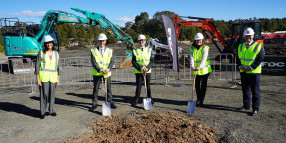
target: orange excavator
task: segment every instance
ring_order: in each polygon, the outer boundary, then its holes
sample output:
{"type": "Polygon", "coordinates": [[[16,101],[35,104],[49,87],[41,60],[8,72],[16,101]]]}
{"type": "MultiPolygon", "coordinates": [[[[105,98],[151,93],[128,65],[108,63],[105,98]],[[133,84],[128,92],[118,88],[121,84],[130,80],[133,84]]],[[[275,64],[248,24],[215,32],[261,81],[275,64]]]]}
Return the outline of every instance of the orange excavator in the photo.
{"type": "Polygon", "coordinates": [[[222,35],[219,30],[209,18],[205,18],[195,17],[187,16],[189,17],[175,15],[173,22],[175,28],[176,34],[177,39],[178,39],[181,26],[181,25],[188,26],[198,27],[202,29],[206,33],[208,37],[212,39],[212,43],[213,42],[220,53],[235,53],[237,52],[237,48],[239,44],[244,42],[243,33],[246,28],[250,27],[254,30],[255,34],[254,36],[254,40],[258,40],[259,43],[263,43],[261,35],[261,28],[260,21],[255,18],[252,20],[243,22],[235,23],[231,25],[231,37],[227,42],[225,39],[222,35]],[[217,38],[220,43],[224,46],[223,50],[218,46],[214,38],[217,38]],[[194,19],[190,21],[183,20],[180,20],[180,18],[183,18],[194,19]]]}

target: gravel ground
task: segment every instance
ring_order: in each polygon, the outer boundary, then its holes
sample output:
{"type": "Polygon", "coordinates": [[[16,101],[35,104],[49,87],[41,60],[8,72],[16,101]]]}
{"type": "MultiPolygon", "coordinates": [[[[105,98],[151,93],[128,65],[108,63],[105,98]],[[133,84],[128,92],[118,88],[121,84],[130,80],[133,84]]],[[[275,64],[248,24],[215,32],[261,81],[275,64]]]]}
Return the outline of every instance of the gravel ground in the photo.
{"type": "MultiPolygon", "coordinates": [[[[205,102],[206,106],[203,108],[196,108],[195,114],[191,115],[186,112],[187,101],[190,97],[191,89],[191,81],[173,81],[167,86],[163,84],[163,80],[152,81],[151,89],[155,103],[152,109],[159,113],[167,111],[171,111],[179,115],[186,115],[186,118],[192,118],[203,124],[216,128],[219,136],[219,142],[284,142],[286,139],[286,123],[285,119],[286,115],[286,101],[285,97],[286,93],[285,87],[264,85],[261,86],[261,107],[258,116],[249,116],[247,112],[238,112],[234,109],[242,105],[241,87],[234,88],[230,88],[230,83],[223,81],[209,81],[205,102]],[[185,87],[177,87],[178,84],[183,84],[185,87]]],[[[69,140],[73,137],[86,133],[92,132],[91,126],[95,121],[101,117],[101,107],[100,105],[94,113],[87,110],[91,107],[91,101],[92,85],[79,85],[75,86],[61,86],[57,89],[55,109],[58,115],[56,117],[48,116],[44,120],[39,119],[39,93],[28,94],[26,89],[10,92],[1,91],[0,102],[0,121],[1,125],[0,132],[0,142],[6,143],[11,142],[63,142],[69,140]]],[[[112,84],[112,88],[115,102],[119,108],[112,110],[112,114],[116,114],[120,113],[127,116],[133,112],[145,112],[141,103],[138,108],[131,107],[130,102],[134,95],[135,91],[135,87],[134,83],[126,84],[112,84]]],[[[104,90],[99,91],[100,98],[99,105],[103,102],[104,90]]]]}

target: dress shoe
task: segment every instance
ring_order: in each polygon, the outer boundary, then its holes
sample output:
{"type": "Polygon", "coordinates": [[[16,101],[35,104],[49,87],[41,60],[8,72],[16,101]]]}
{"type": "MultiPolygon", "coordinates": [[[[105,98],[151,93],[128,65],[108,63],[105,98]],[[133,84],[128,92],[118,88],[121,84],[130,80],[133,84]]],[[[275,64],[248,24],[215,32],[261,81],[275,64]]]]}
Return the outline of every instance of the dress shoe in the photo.
{"type": "Polygon", "coordinates": [[[131,106],[136,107],[137,103],[135,100],[133,102],[132,100],[131,106]]]}
{"type": "Polygon", "coordinates": [[[248,110],[250,110],[250,107],[247,107],[243,106],[239,108],[236,108],[237,111],[248,110]]]}
{"type": "Polygon", "coordinates": [[[254,110],[251,114],[251,116],[256,116],[258,113],[258,111],[254,110]]]}
{"type": "Polygon", "coordinates": [[[97,107],[97,105],[95,105],[91,107],[90,110],[91,111],[95,111],[95,110],[97,107]]]}
{"type": "Polygon", "coordinates": [[[151,104],[153,105],[154,104],[154,100],[152,98],[151,100],[151,104]]]}
{"type": "Polygon", "coordinates": [[[49,116],[50,115],[49,112],[47,112],[43,115],[49,116]]]}
{"type": "Polygon", "coordinates": [[[111,107],[112,109],[116,109],[118,107],[113,103],[111,103],[111,107]]]}
{"type": "Polygon", "coordinates": [[[45,115],[40,115],[40,119],[44,119],[45,117],[45,115]]]}
{"type": "Polygon", "coordinates": [[[58,115],[54,112],[49,115],[53,116],[57,116],[58,115]]]}

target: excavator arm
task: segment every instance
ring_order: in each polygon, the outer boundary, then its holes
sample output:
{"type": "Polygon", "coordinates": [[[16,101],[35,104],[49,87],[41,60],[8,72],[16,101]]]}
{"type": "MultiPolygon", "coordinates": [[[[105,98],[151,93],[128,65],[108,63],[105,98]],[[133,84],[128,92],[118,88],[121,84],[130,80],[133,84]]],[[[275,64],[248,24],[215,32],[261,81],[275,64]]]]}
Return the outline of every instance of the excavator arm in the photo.
{"type": "Polygon", "coordinates": [[[37,41],[41,43],[42,46],[42,40],[44,36],[51,33],[52,26],[56,23],[74,23],[87,24],[92,26],[101,25],[99,26],[108,32],[111,36],[120,40],[125,41],[133,45],[134,43],[131,37],[123,31],[115,24],[105,17],[104,15],[77,8],[70,8],[73,10],[77,12],[79,12],[86,16],[87,17],[81,17],[77,15],[74,14],[61,11],[51,10],[46,13],[41,22],[40,26],[42,30],[37,33],[35,39],[36,37],[37,41]]]}
{"type": "Polygon", "coordinates": [[[176,14],[173,20],[173,23],[175,27],[176,35],[177,39],[178,39],[181,26],[182,25],[187,26],[198,27],[205,31],[208,36],[208,37],[212,39],[214,44],[215,44],[220,53],[222,53],[221,49],[220,49],[211,35],[210,32],[221,42],[224,47],[226,47],[228,46],[226,42],[218,29],[213,23],[210,19],[206,18],[192,17],[186,17],[184,18],[195,19],[198,21],[192,21],[180,20],[180,17],[177,15],[176,14]]]}

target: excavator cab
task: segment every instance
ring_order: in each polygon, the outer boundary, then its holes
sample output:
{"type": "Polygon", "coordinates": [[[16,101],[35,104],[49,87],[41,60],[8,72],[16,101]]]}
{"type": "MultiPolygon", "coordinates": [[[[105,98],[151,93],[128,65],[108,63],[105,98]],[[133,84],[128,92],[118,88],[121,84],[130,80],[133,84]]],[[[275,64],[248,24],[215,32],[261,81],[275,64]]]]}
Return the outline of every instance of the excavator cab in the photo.
{"type": "Polygon", "coordinates": [[[254,19],[256,20],[247,21],[243,22],[235,23],[231,25],[231,37],[230,41],[227,41],[228,45],[224,52],[230,53],[235,52],[237,52],[237,48],[239,45],[240,44],[245,42],[245,39],[243,37],[243,33],[245,29],[249,28],[249,27],[253,29],[255,34],[254,37],[254,41],[260,40],[259,41],[259,43],[264,43],[262,42],[261,29],[261,22],[255,18],[254,19]]]}

